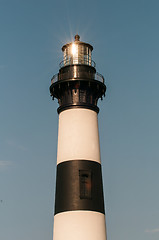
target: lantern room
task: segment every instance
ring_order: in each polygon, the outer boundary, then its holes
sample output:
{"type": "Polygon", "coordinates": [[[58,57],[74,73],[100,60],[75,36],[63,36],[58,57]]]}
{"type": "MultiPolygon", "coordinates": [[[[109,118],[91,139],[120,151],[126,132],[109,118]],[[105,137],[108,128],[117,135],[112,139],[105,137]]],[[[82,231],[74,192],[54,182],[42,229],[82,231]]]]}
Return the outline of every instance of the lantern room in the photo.
{"type": "Polygon", "coordinates": [[[62,47],[63,55],[63,60],[60,64],[60,68],[64,67],[68,65],[86,65],[90,66],[95,67],[95,63],[96,62],[92,61],[92,52],[93,48],[90,44],[86,43],[80,41],[80,37],[79,35],[75,35],[75,41],[67,44],[62,47]]]}

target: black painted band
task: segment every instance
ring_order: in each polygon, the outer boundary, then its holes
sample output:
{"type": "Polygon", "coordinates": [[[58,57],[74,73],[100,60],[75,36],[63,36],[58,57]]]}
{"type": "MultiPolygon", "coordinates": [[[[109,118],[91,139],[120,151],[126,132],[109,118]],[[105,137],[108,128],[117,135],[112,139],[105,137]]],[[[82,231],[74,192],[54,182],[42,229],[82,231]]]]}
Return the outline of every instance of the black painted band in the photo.
{"type": "Polygon", "coordinates": [[[105,213],[104,206],[103,188],[102,179],[101,166],[98,162],[85,160],[72,160],[66,161],[61,163],[57,165],[56,192],[55,199],[55,214],[67,211],[80,210],[87,210],[105,213]]]}
{"type": "Polygon", "coordinates": [[[58,114],[65,110],[76,108],[83,108],[95,111],[98,115],[99,111],[99,108],[96,106],[92,104],[91,106],[91,104],[79,103],[77,104],[69,104],[61,106],[57,109],[58,114]]]}

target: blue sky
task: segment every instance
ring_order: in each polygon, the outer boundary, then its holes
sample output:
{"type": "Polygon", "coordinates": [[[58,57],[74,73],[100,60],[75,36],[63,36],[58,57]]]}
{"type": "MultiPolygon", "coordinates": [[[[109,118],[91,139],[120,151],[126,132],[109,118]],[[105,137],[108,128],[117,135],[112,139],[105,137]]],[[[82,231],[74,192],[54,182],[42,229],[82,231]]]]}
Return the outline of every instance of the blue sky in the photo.
{"type": "Polygon", "coordinates": [[[57,101],[52,102],[49,92],[50,80],[52,76],[58,72],[58,65],[62,58],[61,48],[63,44],[72,41],[74,35],[78,33],[83,41],[90,43],[94,46],[93,59],[97,65],[97,71],[105,76],[107,87],[106,98],[100,103],[99,125],[106,210],[108,240],[121,240],[125,239],[134,240],[159,240],[159,193],[158,189],[159,177],[158,171],[159,167],[159,96],[158,92],[159,86],[159,16],[158,12],[159,4],[158,0],[123,0],[79,1],[27,0],[0,0],[0,78],[1,82],[0,93],[0,211],[0,239],[5,240],[35,240],[52,239],[53,210],[55,187],[57,128],[58,124],[57,101]]]}

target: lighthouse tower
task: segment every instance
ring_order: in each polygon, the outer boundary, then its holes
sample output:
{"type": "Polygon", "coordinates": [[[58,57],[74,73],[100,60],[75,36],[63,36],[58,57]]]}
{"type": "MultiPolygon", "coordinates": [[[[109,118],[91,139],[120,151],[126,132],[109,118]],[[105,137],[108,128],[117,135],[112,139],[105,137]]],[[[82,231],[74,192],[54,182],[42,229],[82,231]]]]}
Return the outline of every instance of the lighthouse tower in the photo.
{"type": "Polygon", "coordinates": [[[62,49],[64,58],[60,65],[59,73],[53,76],[51,81],[50,92],[53,99],[57,97],[59,105],[57,111],[59,115],[58,141],[57,154],[57,165],[56,188],[54,220],[53,240],[106,240],[105,212],[104,205],[103,189],[100,154],[99,136],[98,129],[98,115],[99,109],[97,105],[98,99],[105,96],[106,87],[104,83],[104,77],[100,74],[96,72],[95,63],[92,59],[92,53],[93,47],[89,44],[80,41],[79,35],[76,35],[74,41],[63,46],[62,49]]]}

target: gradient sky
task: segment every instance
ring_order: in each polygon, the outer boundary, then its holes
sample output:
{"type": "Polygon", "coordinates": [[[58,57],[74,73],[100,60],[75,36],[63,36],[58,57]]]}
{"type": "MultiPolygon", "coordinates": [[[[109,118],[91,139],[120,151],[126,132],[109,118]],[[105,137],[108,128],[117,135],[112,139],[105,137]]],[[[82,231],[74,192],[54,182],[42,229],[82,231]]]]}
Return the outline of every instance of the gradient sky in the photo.
{"type": "Polygon", "coordinates": [[[53,75],[57,73],[62,56],[61,48],[63,44],[72,41],[74,35],[78,33],[83,41],[92,44],[94,48],[93,59],[97,65],[97,71],[105,76],[107,87],[106,99],[99,101],[100,112],[99,117],[99,126],[103,175],[106,209],[107,231],[108,240],[159,240],[159,234],[159,0],[103,0],[99,1],[91,0],[71,1],[43,0],[0,0],[0,128],[0,240],[52,240],[53,211],[55,187],[57,131],[58,124],[57,101],[52,101],[49,92],[50,80],[53,75]]]}

